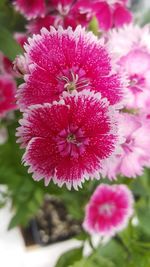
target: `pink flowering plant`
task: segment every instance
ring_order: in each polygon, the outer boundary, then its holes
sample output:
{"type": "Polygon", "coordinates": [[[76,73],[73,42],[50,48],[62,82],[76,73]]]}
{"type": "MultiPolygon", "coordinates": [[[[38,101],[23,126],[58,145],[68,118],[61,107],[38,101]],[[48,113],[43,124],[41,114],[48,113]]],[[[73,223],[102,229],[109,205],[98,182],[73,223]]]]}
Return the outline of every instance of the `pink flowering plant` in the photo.
{"type": "Polygon", "coordinates": [[[138,14],[139,5],[126,0],[47,0],[30,1],[26,0],[1,0],[0,5],[0,207],[11,201],[13,213],[9,226],[9,230],[18,225],[27,229],[33,222],[47,197],[62,202],[71,221],[76,222],[79,230],[73,235],[79,242],[78,248],[67,251],[57,261],[55,267],[126,267],[150,267],[150,246],[150,94],[150,25],[145,23],[145,17],[138,14]],[[6,192],[1,191],[1,185],[6,185],[6,192]],[[11,15],[11,23],[7,23],[11,15]]]}

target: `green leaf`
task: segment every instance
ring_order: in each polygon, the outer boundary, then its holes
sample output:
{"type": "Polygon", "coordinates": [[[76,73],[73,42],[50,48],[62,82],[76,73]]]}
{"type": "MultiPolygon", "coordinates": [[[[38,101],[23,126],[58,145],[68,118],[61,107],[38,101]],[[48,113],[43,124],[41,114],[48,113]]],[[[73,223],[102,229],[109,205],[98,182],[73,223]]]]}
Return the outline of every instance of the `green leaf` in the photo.
{"type": "Polygon", "coordinates": [[[20,208],[12,218],[8,226],[8,230],[10,230],[15,227],[19,225],[24,225],[26,224],[25,217],[24,219],[25,211],[23,207],[21,210],[20,208]]]}
{"type": "Polygon", "coordinates": [[[67,267],[73,264],[77,261],[79,261],[82,257],[82,253],[83,249],[81,246],[80,248],[76,248],[68,251],[61,256],[58,261],[55,267],[67,267]]]}
{"type": "Polygon", "coordinates": [[[119,243],[114,240],[111,240],[109,243],[104,246],[100,246],[98,249],[99,254],[103,257],[104,257],[110,260],[115,264],[117,264],[117,266],[121,265],[122,261],[125,261],[127,257],[127,253],[123,247],[119,243]]]}
{"type": "Polygon", "coordinates": [[[22,54],[23,52],[23,50],[19,44],[15,41],[10,32],[1,26],[0,27],[0,49],[10,60],[14,60],[15,58],[18,54],[22,54]]]}
{"type": "MultiPolygon", "coordinates": [[[[99,254],[95,253],[92,256],[85,258],[79,261],[74,264],[69,266],[70,267],[117,267],[114,263],[107,259],[100,256],[99,254]]],[[[68,267],[67,265],[66,267],[68,267]]]]}
{"type": "Polygon", "coordinates": [[[138,217],[140,222],[140,226],[146,233],[150,235],[150,208],[148,207],[141,207],[143,208],[139,208],[137,211],[138,217]]]}

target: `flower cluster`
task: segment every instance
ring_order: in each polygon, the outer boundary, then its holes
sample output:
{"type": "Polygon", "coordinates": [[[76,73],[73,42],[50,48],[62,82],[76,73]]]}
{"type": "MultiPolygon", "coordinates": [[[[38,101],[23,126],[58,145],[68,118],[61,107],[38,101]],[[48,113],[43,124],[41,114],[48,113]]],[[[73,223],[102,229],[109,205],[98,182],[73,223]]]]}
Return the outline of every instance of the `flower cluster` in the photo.
{"type": "MultiPolygon", "coordinates": [[[[52,181],[60,187],[64,185],[69,189],[73,188],[77,190],[85,180],[104,177],[114,181],[119,175],[131,178],[142,174],[145,167],[150,167],[150,114],[149,110],[150,98],[150,29],[148,25],[142,28],[132,24],[132,15],[129,9],[129,1],[125,0],[50,0],[46,1],[42,0],[35,1],[13,0],[14,7],[28,20],[26,27],[27,35],[15,33],[14,37],[20,45],[24,47],[25,53],[16,58],[14,69],[18,75],[23,77],[24,83],[20,85],[17,91],[17,104],[23,115],[17,130],[17,141],[25,151],[22,160],[25,166],[28,166],[28,172],[32,174],[34,180],[39,181],[43,179],[46,186],[52,181]],[[101,38],[96,37],[93,33],[88,31],[94,21],[96,21],[98,33],[101,38]],[[26,39],[33,32],[33,36],[26,39]]],[[[86,213],[83,225],[84,229],[90,233],[99,233],[103,236],[107,235],[111,236],[115,234],[126,226],[133,213],[133,195],[125,185],[111,185],[101,184],[93,194],[86,208],[86,213]]],[[[7,58],[3,58],[3,69],[11,70],[7,58]]]]}
{"type": "Polygon", "coordinates": [[[124,140],[121,145],[120,152],[115,155],[112,159],[111,165],[107,162],[106,175],[111,179],[115,179],[119,175],[129,177],[135,177],[139,175],[142,175],[144,167],[150,167],[150,155],[149,151],[150,147],[150,122],[149,118],[150,110],[149,112],[150,96],[150,80],[149,76],[150,72],[150,29],[148,24],[143,28],[131,24],[120,29],[111,31],[108,36],[107,43],[109,49],[114,56],[114,60],[117,64],[120,71],[126,74],[129,82],[127,89],[126,99],[124,103],[124,107],[119,117],[120,134],[123,136],[124,140]]]}
{"type": "Polygon", "coordinates": [[[51,24],[57,28],[60,24],[65,28],[71,26],[74,30],[77,25],[88,27],[91,20],[95,17],[98,23],[99,29],[100,30],[106,31],[113,27],[119,27],[123,25],[132,21],[132,15],[128,8],[128,0],[74,0],[51,0],[47,1],[43,0],[34,1],[24,0],[15,0],[13,3],[16,10],[26,17],[30,21],[27,26],[28,31],[32,33],[38,33],[42,27],[46,27],[48,29],[51,24]]]}
{"type": "Polygon", "coordinates": [[[113,67],[110,56],[100,40],[98,40],[91,32],[87,33],[79,26],[73,31],[70,26],[66,31],[61,27],[57,30],[52,27],[50,31],[43,28],[40,34],[30,38],[25,46],[25,55],[17,60],[18,68],[24,66],[21,70],[26,70],[24,74],[25,83],[20,86],[17,95],[19,108],[24,112],[23,118],[20,122],[21,126],[19,127],[17,132],[18,140],[26,150],[23,160],[25,164],[30,166],[29,171],[33,173],[33,178],[37,180],[44,178],[46,186],[51,179],[61,187],[64,183],[70,189],[72,185],[76,189],[84,179],[95,178],[99,178],[104,171],[105,162],[116,150],[119,141],[117,117],[119,108],[123,98],[123,89],[124,83],[121,78],[120,74],[116,73],[113,67]]]}

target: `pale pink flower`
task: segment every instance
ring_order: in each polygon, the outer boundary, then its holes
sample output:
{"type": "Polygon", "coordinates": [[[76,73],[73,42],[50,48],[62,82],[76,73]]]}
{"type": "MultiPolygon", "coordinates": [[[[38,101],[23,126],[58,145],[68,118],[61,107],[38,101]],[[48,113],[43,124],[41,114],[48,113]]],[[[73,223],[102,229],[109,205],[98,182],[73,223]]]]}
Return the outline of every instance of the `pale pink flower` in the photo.
{"type": "Polygon", "coordinates": [[[126,113],[122,113],[118,118],[119,130],[120,130],[119,134],[125,138],[120,148],[120,152],[111,158],[107,164],[105,170],[107,170],[105,175],[110,179],[115,179],[119,175],[125,176],[130,178],[131,177],[135,178],[137,176],[143,174],[144,167],[149,167],[150,165],[150,120],[141,116],[134,115],[126,113]]]}
{"type": "Polygon", "coordinates": [[[16,86],[15,82],[12,78],[11,76],[5,75],[0,75],[0,117],[2,117],[8,112],[15,109],[16,107],[15,100],[16,86]]]}
{"type": "Polygon", "coordinates": [[[85,230],[91,234],[98,234],[102,236],[111,236],[124,229],[127,225],[129,220],[133,213],[133,204],[134,202],[132,194],[128,187],[122,184],[118,185],[110,185],[102,184],[97,187],[90,200],[86,207],[86,212],[84,221],[83,226],[85,230]]]}
{"type": "Polygon", "coordinates": [[[47,186],[51,179],[61,187],[64,183],[69,189],[73,186],[76,190],[85,179],[94,178],[100,178],[100,175],[103,170],[104,161],[112,155],[118,144],[118,139],[116,117],[116,113],[113,108],[106,99],[102,99],[100,94],[85,90],[81,92],[72,94],[64,93],[62,98],[59,103],[55,101],[53,104],[46,103],[42,105],[35,105],[28,109],[25,113],[22,120],[19,121],[21,125],[18,129],[17,136],[19,137],[18,142],[21,142],[22,147],[26,147],[26,152],[23,158],[25,165],[30,165],[29,172],[33,172],[33,178],[40,181],[43,177],[47,186]]]}
{"type": "Polygon", "coordinates": [[[26,54],[24,55],[23,65],[25,61],[28,67],[23,69],[29,69],[29,73],[24,76],[25,82],[18,90],[18,104],[22,111],[32,104],[41,104],[47,102],[51,102],[54,100],[58,100],[64,91],[72,92],[75,91],[81,91],[84,89],[88,89],[100,92],[102,96],[107,98],[111,104],[117,104],[122,101],[124,84],[120,76],[115,72],[110,58],[104,46],[102,45],[100,40],[90,32],[86,33],[79,25],[74,32],[70,26],[66,31],[61,27],[56,31],[52,26],[50,32],[44,28],[41,31],[41,35],[34,35],[32,39],[28,39],[29,44],[25,45],[26,54]]]}
{"type": "Polygon", "coordinates": [[[29,20],[37,17],[41,17],[45,15],[46,9],[45,0],[15,0],[13,3],[16,10],[18,11],[28,19],[30,19],[29,20]]]}
{"type": "Polygon", "coordinates": [[[114,30],[110,33],[108,41],[108,45],[110,50],[114,55],[116,61],[117,61],[119,68],[127,74],[129,81],[128,91],[126,103],[126,107],[129,108],[139,110],[142,112],[144,111],[149,113],[150,97],[150,29],[149,25],[145,26],[143,29],[138,26],[130,25],[118,30],[114,30]]]}

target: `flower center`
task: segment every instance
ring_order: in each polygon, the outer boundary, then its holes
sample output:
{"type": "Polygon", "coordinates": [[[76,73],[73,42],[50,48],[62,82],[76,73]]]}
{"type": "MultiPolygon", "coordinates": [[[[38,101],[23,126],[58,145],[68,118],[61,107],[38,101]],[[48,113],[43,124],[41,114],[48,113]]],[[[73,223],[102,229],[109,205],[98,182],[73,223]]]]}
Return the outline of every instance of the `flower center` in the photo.
{"type": "Polygon", "coordinates": [[[84,133],[80,128],[72,126],[68,127],[68,128],[61,131],[56,138],[56,140],[58,148],[59,151],[62,156],[69,156],[75,158],[77,158],[85,152],[86,147],[88,144],[89,143],[88,138],[85,137],[84,133]]]}
{"type": "Polygon", "coordinates": [[[71,134],[68,134],[67,138],[67,142],[70,143],[76,144],[74,143],[78,142],[76,140],[76,136],[74,134],[70,133],[71,134]]]}
{"type": "Polygon", "coordinates": [[[135,75],[131,75],[130,78],[130,82],[129,86],[130,90],[134,93],[138,93],[143,91],[143,87],[145,86],[145,79],[142,75],[134,74],[135,75]]]}
{"type": "Polygon", "coordinates": [[[115,209],[115,205],[112,203],[106,203],[102,205],[99,207],[99,214],[102,215],[106,216],[107,217],[111,217],[115,209]]]}
{"type": "Polygon", "coordinates": [[[59,92],[63,92],[65,90],[69,92],[70,93],[75,90],[77,90],[79,91],[83,89],[89,88],[90,83],[88,79],[87,80],[86,75],[84,71],[84,70],[81,69],[79,70],[75,68],[72,69],[74,70],[64,70],[62,74],[61,72],[57,78],[58,84],[58,88],[59,92]]]}

